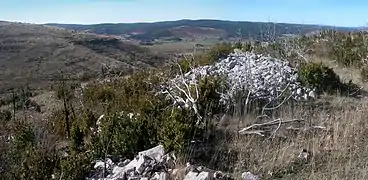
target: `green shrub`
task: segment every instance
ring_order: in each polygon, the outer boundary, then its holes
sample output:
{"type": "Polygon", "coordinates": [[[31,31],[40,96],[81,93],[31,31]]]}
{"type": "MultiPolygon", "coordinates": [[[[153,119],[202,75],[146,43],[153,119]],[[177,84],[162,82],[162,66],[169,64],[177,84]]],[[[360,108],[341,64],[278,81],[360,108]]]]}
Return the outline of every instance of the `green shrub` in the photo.
{"type": "MultiPolygon", "coordinates": [[[[164,144],[167,149],[174,150],[179,150],[179,147],[184,147],[190,141],[193,136],[188,135],[195,132],[192,125],[196,117],[191,111],[182,111],[183,115],[179,117],[173,109],[171,100],[166,100],[161,96],[156,94],[155,90],[157,85],[162,81],[153,74],[145,72],[136,74],[127,79],[123,79],[110,83],[106,83],[102,85],[114,90],[115,94],[115,98],[108,102],[107,107],[104,112],[105,116],[101,123],[101,133],[92,136],[90,146],[94,153],[94,157],[104,158],[105,153],[129,157],[133,157],[137,152],[150,148],[160,143],[164,144]],[[128,115],[129,113],[140,114],[131,118],[128,115]]],[[[91,98],[91,110],[97,106],[105,106],[99,103],[97,99],[91,98]]],[[[90,86],[95,92],[102,86],[90,86]]],[[[204,86],[202,91],[205,92],[204,86]]]]}
{"type": "Polygon", "coordinates": [[[164,145],[164,146],[168,151],[172,151],[181,152],[188,144],[192,138],[195,130],[192,125],[192,123],[195,119],[196,116],[191,112],[186,110],[176,109],[175,110],[166,112],[167,116],[163,120],[162,124],[158,130],[159,134],[158,135],[159,142],[164,145]]]}
{"type": "Polygon", "coordinates": [[[71,137],[70,144],[71,150],[75,152],[79,152],[81,147],[83,144],[83,139],[84,135],[82,131],[80,130],[79,126],[75,123],[74,123],[71,129],[71,137]]]}
{"type": "MultiPolygon", "coordinates": [[[[178,61],[178,66],[179,64],[182,71],[182,73],[186,73],[190,71],[192,67],[193,68],[197,66],[196,65],[194,59],[194,58],[187,59],[183,58],[182,59],[178,61]]],[[[181,72],[179,71],[176,73],[178,74],[181,72]]]]}
{"type": "Polygon", "coordinates": [[[87,153],[80,153],[76,154],[73,154],[63,159],[61,159],[60,164],[60,169],[56,174],[56,179],[61,179],[76,180],[85,179],[86,176],[87,178],[89,174],[93,167],[91,161],[92,163],[92,159],[91,156],[87,153]],[[63,176],[62,177],[62,178],[59,177],[63,176]]]}
{"type": "Polygon", "coordinates": [[[116,96],[114,89],[110,86],[103,84],[91,84],[93,85],[89,85],[84,91],[83,95],[85,100],[90,101],[101,102],[105,102],[112,101],[116,96]]]}
{"type": "Polygon", "coordinates": [[[74,91],[76,87],[76,85],[75,83],[71,83],[64,80],[59,82],[58,82],[56,86],[55,93],[57,98],[60,99],[65,99],[67,101],[73,98],[74,96],[74,91]]]}
{"type": "Polygon", "coordinates": [[[330,53],[331,57],[335,59],[339,64],[346,66],[351,66],[358,67],[362,65],[362,58],[363,58],[367,57],[368,53],[367,47],[366,45],[366,41],[363,34],[359,33],[350,33],[345,35],[341,35],[338,37],[333,39],[334,42],[330,45],[332,45],[330,53]]]}
{"type": "Polygon", "coordinates": [[[139,151],[149,148],[154,145],[156,136],[155,132],[157,128],[152,120],[150,121],[143,117],[139,117],[130,119],[127,113],[116,113],[105,118],[101,125],[101,131],[93,140],[92,145],[94,149],[95,156],[100,157],[100,158],[104,157],[105,153],[115,155],[121,155],[125,157],[132,157],[139,151]]]}
{"type": "MultiPolygon", "coordinates": [[[[157,75],[150,72],[143,72],[132,75],[130,78],[118,80],[101,84],[93,84],[87,87],[84,92],[90,94],[85,94],[88,98],[86,107],[92,111],[99,109],[105,116],[101,121],[101,130],[99,133],[92,135],[91,140],[87,145],[92,151],[95,158],[103,158],[106,154],[123,156],[131,158],[138,152],[150,148],[159,144],[163,144],[167,150],[180,151],[187,146],[190,141],[196,136],[200,134],[202,128],[195,125],[197,117],[192,110],[182,110],[174,108],[171,100],[166,100],[161,96],[156,94],[155,88],[163,81],[157,75]],[[114,98],[103,103],[99,100],[94,93],[108,89],[114,92],[114,98]],[[130,113],[137,115],[131,118],[127,115],[130,113]]],[[[216,92],[221,92],[225,81],[220,77],[209,77],[200,81],[198,86],[200,96],[198,103],[200,112],[203,117],[209,116],[222,109],[219,103],[220,95],[216,92]]]]}
{"type": "Polygon", "coordinates": [[[234,49],[241,49],[239,50],[243,49],[244,46],[243,46],[242,42],[239,41],[234,44],[234,49]]]}
{"type": "Polygon", "coordinates": [[[12,92],[4,95],[4,96],[0,98],[0,106],[3,105],[13,105],[11,106],[17,110],[18,110],[31,107],[35,107],[35,110],[39,110],[40,107],[39,106],[36,102],[30,100],[29,98],[35,95],[29,88],[19,88],[21,89],[16,89],[12,92]],[[15,107],[13,107],[14,106],[15,104],[15,107]]]}
{"type": "Polygon", "coordinates": [[[31,147],[23,152],[23,159],[20,165],[21,166],[16,166],[15,169],[17,169],[17,174],[19,175],[18,179],[29,179],[36,180],[43,179],[48,180],[46,179],[51,179],[53,172],[57,165],[58,159],[56,152],[52,153],[42,152],[42,150],[41,150],[36,147],[31,147]]]}
{"type": "Polygon", "coordinates": [[[251,52],[253,49],[254,48],[252,44],[250,43],[245,43],[242,48],[243,51],[246,51],[251,52]]]}
{"type": "Polygon", "coordinates": [[[29,123],[22,121],[18,121],[20,122],[15,122],[15,123],[11,128],[14,134],[14,137],[12,141],[12,145],[13,145],[15,149],[24,149],[28,147],[34,146],[36,142],[36,138],[33,127],[29,123]]]}
{"type": "Polygon", "coordinates": [[[30,179],[34,180],[39,179],[51,179],[51,175],[53,174],[55,168],[57,167],[58,157],[56,152],[52,150],[46,150],[45,148],[39,147],[36,141],[36,136],[34,130],[30,124],[23,122],[16,122],[14,127],[12,128],[13,134],[13,140],[11,141],[9,150],[7,153],[7,162],[2,163],[6,163],[9,168],[7,173],[5,174],[3,178],[8,179],[30,179]]]}
{"type": "Polygon", "coordinates": [[[7,121],[11,120],[12,116],[12,113],[8,110],[0,110],[0,120],[4,120],[7,121]]]}
{"type": "Polygon", "coordinates": [[[308,87],[313,88],[315,88],[317,92],[322,93],[320,92],[334,93],[338,90],[339,90],[343,83],[341,82],[339,77],[338,76],[333,70],[333,69],[328,67],[321,63],[308,63],[300,67],[299,73],[299,77],[302,83],[308,87]]]}
{"type": "Polygon", "coordinates": [[[198,85],[199,91],[199,96],[198,103],[201,115],[204,116],[210,116],[221,111],[223,107],[220,105],[220,101],[221,97],[219,93],[219,92],[223,92],[227,87],[226,80],[225,82],[225,77],[221,76],[210,76],[200,80],[198,85]]]}
{"type": "Polygon", "coordinates": [[[167,109],[159,112],[155,111],[142,116],[142,115],[130,118],[127,113],[119,113],[106,118],[103,122],[101,132],[92,138],[92,147],[95,157],[103,158],[105,154],[118,155],[131,158],[138,152],[152,147],[160,143],[164,145],[167,150],[179,151],[186,147],[192,138],[195,131],[192,125],[195,119],[193,112],[177,109],[173,110],[167,109]]]}
{"type": "Polygon", "coordinates": [[[178,64],[174,63],[169,66],[170,72],[168,73],[172,76],[174,76],[181,73],[180,72],[178,65],[179,64],[183,72],[184,73],[189,72],[191,69],[199,66],[210,65],[221,59],[225,58],[237,48],[238,49],[250,51],[253,47],[249,43],[244,46],[241,42],[238,42],[234,44],[223,42],[225,43],[221,43],[217,44],[208,51],[204,52],[205,53],[196,54],[192,57],[183,58],[179,59],[178,64]]]}
{"type": "Polygon", "coordinates": [[[277,42],[273,42],[263,46],[261,42],[257,42],[252,46],[255,46],[251,48],[254,49],[255,52],[259,54],[268,54],[273,57],[278,58],[285,58],[287,57],[287,53],[286,53],[285,49],[281,43],[277,42]]]}
{"type": "Polygon", "coordinates": [[[220,59],[226,58],[229,54],[233,52],[235,48],[231,43],[222,43],[216,45],[207,52],[204,54],[196,56],[195,59],[198,64],[202,66],[212,64],[220,59]]]}
{"type": "Polygon", "coordinates": [[[93,112],[89,109],[86,109],[81,112],[81,116],[78,121],[78,123],[83,134],[87,134],[90,133],[91,128],[94,127],[97,121],[97,118],[93,112]]]}
{"type": "Polygon", "coordinates": [[[66,134],[66,129],[65,114],[63,110],[54,110],[49,117],[50,120],[53,126],[53,133],[58,136],[64,138],[66,137],[67,133],[66,134]]]}

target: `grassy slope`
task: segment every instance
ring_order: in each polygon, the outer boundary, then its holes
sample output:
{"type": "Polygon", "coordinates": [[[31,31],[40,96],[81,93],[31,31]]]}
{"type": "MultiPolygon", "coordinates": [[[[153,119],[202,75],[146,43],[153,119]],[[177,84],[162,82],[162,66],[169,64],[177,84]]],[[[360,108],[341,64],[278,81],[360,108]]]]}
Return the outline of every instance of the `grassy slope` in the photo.
{"type": "MultiPolygon", "coordinates": [[[[313,180],[328,179],[357,179],[368,179],[368,141],[366,137],[368,134],[367,110],[368,106],[366,94],[360,99],[336,96],[325,95],[311,106],[288,108],[280,109],[281,114],[280,117],[282,120],[303,119],[304,122],[281,125],[277,130],[277,125],[273,127],[277,133],[276,137],[272,140],[263,138],[257,135],[248,135],[237,137],[222,139],[218,146],[221,150],[224,146],[229,151],[238,152],[236,161],[231,161],[229,156],[222,157],[226,163],[234,167],[234,174],[238,175],[245,171],[249,171],[259,175],[264,179],[309,179],[313,180]],[[301,166],[294,163],[302,149],[306,149],[310,151],[312,155],[309,163],[301,166]],[[311,128],[311,126],[318,126],[325,127],[325,129],[311,128]],[[291,130],[290,128],[299,128],[299,130],[291,130]]],[[[312,57],[312,61],[321,61],[333,68],[343,81],[347,81],[351,79],[366,91],[368,84],[361,81],[359,72],[355,69],[351,68],[343,68],[335,64],[333,60],[312,57]]],[[[249,119],[249,117],[241,117],[231,121],[233,126],[245,127],[254,124],[254,119],[249,119]]]]}
{"type": "Polygon", "coordinates": [[[163,63],[163,58],[155,54],[144,48],[118,40],[85,33],[75,33],[62,29],[39,25],[3,22],[0,23],[0,90],[4,90],[11,87],[30,84],[36,87],[43,86],[48,82],[55,80],[55,77],[59,75],[61,70],[65,74],[77,79],[94,77],[100,73],[102,68],[107,66],[111,69],[121,73],[130,73],[136,70],[157,67],[163,63]]]}
{"type": "MultiPolygon", "coordinates": [[[[366,137],[368,134],[368,122],[366,121],[368,113],[364,110],[368,108],[367,98],[357,99],[334,96],[323,96],[312,108],[309,106],[290,109],[287,108],[280,110],[280,117],[285,120],[294,119],[294,118],[306,120],[301,123],[282,125],[277,131],[277,136],[273,139],[267,139],[255,135],[235,137],[226,137],[217,140],[217,148],[214,153],[210,153],[214,161],[220,160],[222,164],[234,168],[231,172],[238,175],[245,171],[249,171],[262,176],[262,179],[310,179],[314,180],[327,179],[368,179],[368,158],[367,154],[368,150],[368,142],[366,137]],[[296,157],[303,148],[307,149],[312,152],[312,159],[308,164],[300,166],[292,164],[296,157]],[[228,152],[237,152],[235,161],[230,154],[231,153],[218,155],[224,148],[228,152]],[[310,129],[310,125],[327,127],[325,129],[310,129]],[[301,128],[301,130],[287,130],[289,126],[301,128]]],[[[342,79],[346,81],[351,79],[368,90],[366,83],[361,82],[359,72],[352,68],[342,68],[338,66],[330,59],[322,59],[313,57],[313,61],[322,61],[334,69],[342,79]]],[[[238,130],[238,126],[242,127],[253,124],[255,120],[248,117],[233,118],[233,126],[238,130]]],[[[37,102],[46,101],[38,104],[48,104],[54,100],[51,94],[44,94],[33,98],[37,102]]],[[[96,47],[91,42],[86,45],[74,45],[90,50],[96,47]]],[[[213,161],[208,161],[203,165],[220,169],[218,164],[211,164],[213,161]]],[[[77,44],[81,42],[75,39],[73,43],[77,44]]],[[[278,129],[275,125],[274,129],[278,129]]]]}

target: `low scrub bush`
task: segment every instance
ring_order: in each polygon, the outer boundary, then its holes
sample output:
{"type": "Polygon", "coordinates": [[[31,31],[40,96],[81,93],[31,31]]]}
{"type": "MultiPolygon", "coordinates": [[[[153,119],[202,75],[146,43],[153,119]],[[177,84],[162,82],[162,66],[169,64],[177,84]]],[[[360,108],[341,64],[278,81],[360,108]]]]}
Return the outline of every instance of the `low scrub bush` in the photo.
{"type": "Polygon", "coordinates": [[[7,170],[1,176],[5,179],[18,179],[22,180],[29,179],[51,179],[51,175],[53,174],[54,170],[58,165],[58,157],[57,153],[53,150],[48,150],[40,146],[33,126],[28,123],[24,122],[15,122],[12,127],[13,138],[10,142],[9,148],[7,154],[6,162],[1,162],[7,164],[7,170]]]}
{"type": "Polygon", "coordinates": [[[315,88],[318,93],[326,92],[329,93],[334,93],[339,90],[342,86],[343,84],[340,80],[339,76],[333,71],[333,69],[321,63],[307,63],[302,66],[299,71],[299,77],[302,83],[306,86],[310,88],[315,88]]]}
{"type": "Polygon", "coordinates": [[[368,53],[366,38],[364,37],[365,35],[361,33],[350,33],[348,34],[343,34],[338,37],[339,38],[334,38],[334,42],[332,45],[330,53],[331,57],[336,60],[339,64],[346,66],[352,66],[357,67],[361,66],[363,62],[363,58],[367,57],[368,53]]]}
{"type": "Polygon", "coordinates": [[[75,123],[74,123],[71,128],[71,133],[70,146],[72,151],[75,152],[80,152],[81,148],[83,145],[83,139],[84,135],[80,128],[78,127],[80,126],[75,123]]]}
{"type": "Polygon", "coordinates": [[[87,134],[91,133],[91,128],[92,128],[96,125],[97,119],[96,115],[89,109],[85,109],[81,114],[77,123],[78,123],[79,126],[81,131],[84,133],[82,134],[87,134]]]}
{"type": "Polygon", "coordinates": [[[200,80],[198,85],[199,93],[198,106],[199,104],[200,114],[203,116],[209,116],[209,117],[215,113],[219,113],[219,112],[223,111],[224,107],[222,106],[220,102],[221,96],[219,92],[223,92],[227,87],[225,76],[210,76],[204,78],[200,80]]]}
{"type": "MultiPolygon", "coordinates": [[[[230,43],[225,43],[217,44],[212,48],[208,51],[204,53],[197,54],[193,56],[188,57],[179,59],[177,63],[172,64],[170,68],[171,70],[170,74],[175,75],[180,74],[180,70],[178,66],[179,64],[183,73],[189,72],[191,69],[199,66],[210,65],[221,59],[225,58],[237,48],[238,49],[243,49],[243,45],[239,42],[240,43],[235,43],[234,45],[230,43]]],[[[251,47],[246,46],[247,50],[251,47]]]]}
{"type": "Polygon", "coordinates": [[[212,64],[220,59],[226,58],[229,54],[233,52],[236,46],[234,46],[230,43],[222,43],[214,46],[210,51],[206,52],[206,54],[199,59],[198,63],[201,65],[205,65],[212,64]]]}
{"type": "Polygon", "coordinates": [[[84,91],[83,96],[84,94],[84,99],[90,101],[94,101],[99,102],[99,103],[112,101],[116,96],[116,95],[113,88],[109,86],[100,84],[96,84],[96,85],[91,86],[84,91]],[[95,86],[99,86],[98,88],[94,88],[95,86]]]}
{"type": "Polygon", "coordinates": [[[133,157],[136,152],[149,148],[154,145],[153,143],[157,142],[155,132],[157,128],[155,126],[156,124],[152,121],[147,120],[145,117],[138,117],[130,118],[127,113],[115,113],[104,118],[100,127],[101,131],[93,140],[92,145],[94,149],[95,156],[102,158],[106,153],[114,155],[121,155],[125,157],[133,157]]]}
{"type": "Polygon", "coordinates": [[[83,152],[83,153],[72,154],[67,157],[61,159],[60,162],[60,166],[54,171],[56,171],[55,175],[56,179],[61,179],[76,180],[85,179],[89,174],[93,168],[91,156],[87,152],[83,152]]]}
{"type": "MultiPolygon", "coordinates": [[[[115,98],[111,99],[107,104],[99,103],[99,99],[93,98],[89,98],[88,104],[92,111],[94,108],[103,109],[105,116],[101,121],[101,133],[93,135],[90,145],[93,150],[95,157],[102,158],[106,154],[118,155],[131,157],[138,152],[156,145],[160,143],[164,145],[166,149],[178,152],[187,147],[188,143],[201,132],[201,127],[195,125],[197,118],[196,114],[191,110],[178,109],[172,106],[173,102],[169,99],[165,99],[161,95],[157,95],[155,89],[161,82],[155,74],[146,73],[137,74],[127,79],[123,79],[100,86],[91,86],[84,92],[99,92],[98,88],[114,89],[115,98]],[[106,106],[104,108],[96,106],[106,106]]],[[[199,113],[204,117],[208,117],[221,111],[222,107],[220,103],[220,93],[224,87],[224,79],[221,77],[208,77],[201,80],[198,86],[199,94],[198,105],[199,113]]],[[[193,94],[195,90],[192,86],[193,94]]]]}
{"type": "Polygon", "coordinates": [[[194,124],[196,116],[193,112],[187,110],[179,109],[172,110],[174,111],[167,110],[164,114],[160,128],[158,130],[158,139],[160,143],[164,145],[167,150],[171,151],[182,152],[182,150],[186,148],[195,135],[197,129],[195,128],[194,124]]]}
{"type": "Polygon", "coordinates": [[[65,138],[67,133],[66,131],[66,127],[65,116],[64,110],[54,110],[49,117],[50,120],[52,124],[54,134],[55,134],[60,137],[65,138]]]}

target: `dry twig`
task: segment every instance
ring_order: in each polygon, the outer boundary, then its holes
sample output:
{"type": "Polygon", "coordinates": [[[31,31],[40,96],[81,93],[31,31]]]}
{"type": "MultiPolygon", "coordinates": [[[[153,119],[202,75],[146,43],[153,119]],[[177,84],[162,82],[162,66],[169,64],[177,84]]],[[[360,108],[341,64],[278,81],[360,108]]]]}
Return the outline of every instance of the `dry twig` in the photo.
{"type": "Polygon", "coordinates": [[[262,130],[255,131],[250,129],[256,128],[269,126],[278,125],[278,128],[274,131],[274,135],[281,126],[283,124],[294,122],[305,121],[301,119],[295,119],[283,121],[279,118],[271,121],[259,124],[254,124],[250,126],[244,128],[237,133],[242,134],[258,134],[264,132],[262,133],[266,132],[262,130]]]}

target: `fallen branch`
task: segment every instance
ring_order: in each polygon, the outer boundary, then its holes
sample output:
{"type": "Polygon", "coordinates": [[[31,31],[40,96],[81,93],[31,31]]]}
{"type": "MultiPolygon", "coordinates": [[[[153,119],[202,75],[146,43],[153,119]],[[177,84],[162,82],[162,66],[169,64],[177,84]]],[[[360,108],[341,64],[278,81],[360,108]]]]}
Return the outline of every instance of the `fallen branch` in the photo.
{"type": "Polygon", "coordinates": [[[272,134],[272,138],[275,138],[277,131],[280,129],[282,121],[283,120],[279,119],[279,123],[277,128],[274,130],[272,134]]]}
{"type": "Polygon", "coordinates": [[[263,114],[264,115],[260,115],[256,117],[256,119],[267,118],[271,118],[267,115],[263,114]]]}
{"type": "Polygon", "coordinates": [[[270,126],[274,125],[283,124],[294,122],[305,121],[301,119],[296,119],[283,121],[280,119],[277,119],[273,120],[269,122],[258,124],[254,124],[245,128],[244,128],[238,132],[241,134],[244,132],[245,132],[253,128],[258,127],[270,126]]]}
{"type": "Polygon", "coordinates": [[[247,130],[249,131],[245,131],[238,134],[246,135],[250,135],[254,134],[259,135],[263,137],[266,136],[263,134],[267,131],[259,130],[247,130]]]}
{"type": "Polygon", "coordinates": [[[302,131],[307,131],[312,129],[327,130],[327,128],[323,126],[313,126],[305,128],[296,128],[292,126],[290,126],[285,129],[289,130],[302,131]]]}

